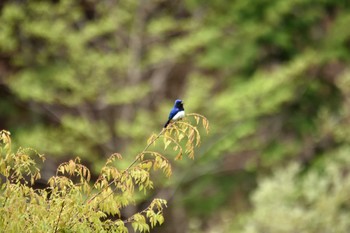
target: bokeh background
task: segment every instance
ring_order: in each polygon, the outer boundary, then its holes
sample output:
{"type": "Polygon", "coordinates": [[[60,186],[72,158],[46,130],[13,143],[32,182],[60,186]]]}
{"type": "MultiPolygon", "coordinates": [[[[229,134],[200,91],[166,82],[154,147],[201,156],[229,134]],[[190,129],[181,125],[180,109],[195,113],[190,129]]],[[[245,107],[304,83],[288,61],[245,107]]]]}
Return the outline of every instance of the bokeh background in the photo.
{"type": "Polygon", "coordinates": [[[174,163],[174,174],[169,181],[159,179],[157,187],[128,212],[136,211],[149,198],[159,196],[169,200],[164,224],[153,232],[183,233],[187,232],[222,233],[231,232],[262,233],[327,232],[350,232],[350,16],[350,0],[226,0],[210,1],[188,0],[76,0],[1,0],[0,5],[0,128],[11,131],[15,146],[32,147],[46,155],[47,160],[43,169],[43,182],[54,173],[58,163],[79,156],[95,174],[111,153],[120,152],[128,163],[142,150],[149,135],[161,129],[176,98],[183,98],[187,112],[200,113],[209,119],[211,126],[210,134],[202,137],[201,147],[196,154],[196,159],[174,163]]]}

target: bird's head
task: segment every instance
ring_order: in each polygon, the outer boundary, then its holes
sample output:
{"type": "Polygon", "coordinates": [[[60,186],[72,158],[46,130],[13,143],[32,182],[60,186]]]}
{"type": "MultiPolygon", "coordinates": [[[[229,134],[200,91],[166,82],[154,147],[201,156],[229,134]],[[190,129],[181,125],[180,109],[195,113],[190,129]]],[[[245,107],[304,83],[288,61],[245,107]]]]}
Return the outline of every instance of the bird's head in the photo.
{"type": "Polygon", "coordinates": [[[178,98],[175,102],[175,107],[179,107],[183,105],[183,101],[179,99],[178,98]]]}

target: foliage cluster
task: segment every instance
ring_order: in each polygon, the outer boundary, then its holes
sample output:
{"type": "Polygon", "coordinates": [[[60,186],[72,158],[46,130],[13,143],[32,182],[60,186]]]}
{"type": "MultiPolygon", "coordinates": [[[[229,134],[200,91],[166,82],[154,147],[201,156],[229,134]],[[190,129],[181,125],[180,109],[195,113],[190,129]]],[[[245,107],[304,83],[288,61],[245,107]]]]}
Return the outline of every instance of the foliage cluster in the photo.
{"type": "MultiPolygon", "coordinates": [[[[242,227],[246,233],[263,232],[275,233],[280,232],[316,232],[332,232],[345,233],[350,231],[349,211],[350,179],[349,166],[350,168],[349,127],[349,120],[350,107],[348,103],[350,99],[350,72],[346,69],[336,82],[338,88],[345,102],[339,106],[337,118],[330,117],[330,112],[324,111],[319,115],[320,130],[325,134],[335,139],[338,144],[335,148],[318,155],[313,162],[308,164],[298,163],[296,161],[278,168],[274,171],[272,175],[259,180],[257,188],[253,194],[251,199],[254,208],[245,221],[242,227]]],[[[236,232],[242,232],[242,228],[240,230],[236,232]]]]}
{"type": "Polygon", "coordinates": [[[172,173],[170,161],[160,152],[149,150],[149,148],[162,138],[164,145],[164,153],[167,149],[178,153],[175,159],[181,159],[184,154],[194,160],[194,148],[200,145],[200,136],[196,125],[202,121],[204,128],[208,131],[208,122],[206,118],[197,114],[190,114],[187,118],[181,121],[171,124],[157,135],[151,136],[144,150],[137,155],[135,159],[126,169],[118,168],[118,160],[122,159],[121,155],[116,153],[111,155],[102,168],[97,180],[91,185],[91,174],[88,168],[81,163],[79,158],[60,164],[55,175],[48,180],[48,187],[43,189],[35,189],[31,186],[41,177],[36,157],[43,162],[46,158],[34,150],[21,148],[16,152],[12,152],[10,133],[4,130],[0,131],[1,146],[0,151],[0,169],[1,179],[0,216],[1,220],[0,227],[2,231],[11,232],[128,232],[127,223],[131,223],[135,232],[148,232],[157,225],[164,223],[163,210],[167,203],[164,199],[154,198],[146,208],[130,216],[124,218],[121,212],[125,206],[135,204],[136,192],[141,191],[145,192],[153,188],[151,177],[151,171],[161,170],[168,178],[172,173]],[[188,118],[193,118],[192,123],[188,118]]]}
{"type": "Polygon", "coordinates": [[[312,169],[305,172],[299,164],[295,163],[289,165],[285,168],[277,170],[271,177],[263,179],[259,182],[259,186],[252,198],[252,202],[255,208],[244,226],[244,233],[256,233],[261,232],[276,233],[285,232],[283,233],[302,232],[308,233],[329,232],[345,233],[350,231],[350,213],[349,208],[350,178],[349,169],[350,163],[349,154],[350,148],[346,147],[334,152],[312,169]]]}

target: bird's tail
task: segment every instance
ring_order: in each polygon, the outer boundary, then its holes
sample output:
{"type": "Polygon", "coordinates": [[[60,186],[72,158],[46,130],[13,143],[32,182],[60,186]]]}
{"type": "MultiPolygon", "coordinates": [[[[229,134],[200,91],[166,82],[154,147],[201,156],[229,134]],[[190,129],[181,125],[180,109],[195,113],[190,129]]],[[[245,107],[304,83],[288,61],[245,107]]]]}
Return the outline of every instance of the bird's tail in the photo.
{"type": "Polygon", "coordinates": [[[165,123],[164,128],[166,128],[170,122],[170,119],[165,123]]]}

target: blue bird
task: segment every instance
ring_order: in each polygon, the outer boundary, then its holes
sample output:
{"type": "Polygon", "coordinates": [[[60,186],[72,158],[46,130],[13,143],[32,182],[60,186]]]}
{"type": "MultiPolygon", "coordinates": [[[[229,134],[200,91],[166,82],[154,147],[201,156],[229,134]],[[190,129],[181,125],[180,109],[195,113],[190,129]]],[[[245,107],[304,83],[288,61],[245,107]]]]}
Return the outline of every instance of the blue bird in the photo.
{"type": "Polygon", "coordinates": [[[166,128],[171,121],[174,121],[183,118],[185,115],[185,113],[183,105],[183,101],[179,99],[178,98],[175,102],[174,106],[170,112],[169,117],[167,122],[165,123],[164,128],[166,128]]]}

